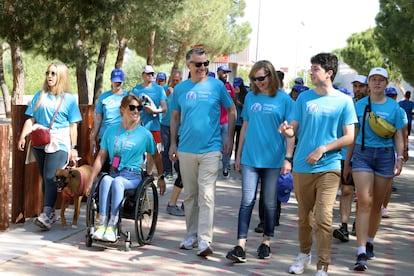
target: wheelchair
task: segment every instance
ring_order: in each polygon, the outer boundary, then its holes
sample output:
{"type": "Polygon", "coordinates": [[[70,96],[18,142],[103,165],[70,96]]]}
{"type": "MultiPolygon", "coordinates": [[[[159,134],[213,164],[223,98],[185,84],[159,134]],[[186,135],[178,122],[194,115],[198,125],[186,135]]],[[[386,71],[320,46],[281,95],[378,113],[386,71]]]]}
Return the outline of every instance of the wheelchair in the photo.
{"type": "MultiPolygon", "coordinates": [[[[121,204],[117,229],[118,237],[117,241],[124,239],[125,241],[125,250],[129,251],[131,247],[131,232],[122,230],[122,219],[134,220],[136,238],[139,246],[142,246],[150,243],[154,235],[156,227],[158,214],[158,199],[157,188],[154,182],[153,176],[148,176],[143,174],[142,180],[136,189],[128,189],[124,191],[124,197],[121,204]]],[[[101,173],[94,182],[90,194],[87,199],[86,216],[86,228],[85,243],[86,247],[91,247],[93,242],[97,240],[93,239],[93,234],[99,221],[99,186],[103,178],[108,173],[101,173]]]]}

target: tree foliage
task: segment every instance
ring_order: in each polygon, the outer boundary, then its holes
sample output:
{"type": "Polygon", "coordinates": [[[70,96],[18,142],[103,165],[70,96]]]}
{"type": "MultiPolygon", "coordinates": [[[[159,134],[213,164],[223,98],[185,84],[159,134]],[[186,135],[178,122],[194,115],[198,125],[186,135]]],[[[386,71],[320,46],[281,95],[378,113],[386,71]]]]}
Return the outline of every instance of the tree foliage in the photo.
{"type": "Polygon", "coordinates": [[[377,26],[375,29],[374,37],[379,48],[389,59],[389,61],[396,65],[401,72],[403,79],[414,85],[414,72],[412,62],[414,58],[414,2],[411,0],[380,0],[380,11],[377,15],[376,20],[377,26]]]}

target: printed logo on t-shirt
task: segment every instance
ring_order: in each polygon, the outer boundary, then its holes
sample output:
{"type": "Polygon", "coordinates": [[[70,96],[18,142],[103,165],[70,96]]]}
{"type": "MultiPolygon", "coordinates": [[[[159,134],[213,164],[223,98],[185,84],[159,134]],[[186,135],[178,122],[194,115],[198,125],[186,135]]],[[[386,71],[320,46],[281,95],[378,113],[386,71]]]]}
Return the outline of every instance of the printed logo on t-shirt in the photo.
{"type": "Polygon", "coordinates": [[[191,101],[195,101],[197,97],[196,93],[193,91],[189,91],[186,95],[186,101],[190,102],[191,101]]]}
{"type": "Polygon", "coordinates": [[[262,109],[262,105],[259,103],[255,103],[253,104],[252,104],[250,109],[252,110],[250,111],[256,112],[260,112],[262,109]]]}
{"type": "Polygon", "coordinates": [[[317,113],[318,111],[318,105],[315,103],[309,103],[308,105],[307,103],[306,112],[309,113],[317,113]]]}

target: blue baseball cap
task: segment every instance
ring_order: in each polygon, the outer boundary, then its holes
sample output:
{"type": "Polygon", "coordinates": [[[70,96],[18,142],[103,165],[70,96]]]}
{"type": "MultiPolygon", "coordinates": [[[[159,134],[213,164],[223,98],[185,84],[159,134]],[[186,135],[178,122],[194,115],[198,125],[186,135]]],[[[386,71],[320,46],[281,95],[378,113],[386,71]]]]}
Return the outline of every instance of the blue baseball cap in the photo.
{"type": "Polygon", "coordinates": [[[292,88],[292,90],[296,90],[298,93],[298,94],[304,91],[309,90],[309,87],[297,84],[295,84],[292,88]]]}
{"type": "Polygon", "coordinates": [[[209,71],[208,74],[209,77],[215,78],[216,76],[214,72],[209,71]]]}
{"type": "Polygon", "coordinates": [[[340,87],[336,89],[343,93],[349,96],[353,96],[354,94],[353,92],[343,87],[340,87]]]}
{"type": "Polygon", "coordinates": [[[115,68],[111,73],[111,81],[114,82],[124,82],[124,73],[122,69],[115,68]]]}
{"type": "Polygon", "coordinates": [[[156,79],[159,79],[166,80],[167,78],[166,74],[162,72],[159,72],[156,77],[156,79]]]}
{"type": "Polygon", "coordinates": [[[228,72],[232,72],[227,65],[222,65],[217,68],[217,72],[221,71],[228,72]]]}
{"type": "Polygon", "coordinates": [[[300,77],[296,77],[298,78],[295,78],[294,82],[295,84],[304,85],[304,80],[300,77]]]}
{"type": "Polygon", "coordinates": [[[233,86],[235,87],[239,87],[243,85],[243,79],[241,77],[237,77],[234,79],[233,86]]]}
{"type": "Polygon", "coordinates": [[[278,178],[277,187],[277,198],[280,202],[284,202],[285,203],[289,201],[291,191],[293,190],[293,177],[291,173],[287,173],[289,174],[280,174],[278,178]]]}
{"type": "Polygon", "coordinates": [[[393,87],[388,87],[386,88],[385,89],[385,95],[390,96],[394,95],[398,95],[398,94],[397,90],[393,87]]]}

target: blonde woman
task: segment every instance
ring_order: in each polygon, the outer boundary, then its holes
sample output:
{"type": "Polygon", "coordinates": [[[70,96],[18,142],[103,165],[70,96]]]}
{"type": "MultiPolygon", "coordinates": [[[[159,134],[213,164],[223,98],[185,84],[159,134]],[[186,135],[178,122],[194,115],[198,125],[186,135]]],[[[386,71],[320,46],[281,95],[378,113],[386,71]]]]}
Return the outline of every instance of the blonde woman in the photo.
{"type": "Polygon", "coordinates": [[[43,230],[51,230],[51,225],[56,219],[54,208],[57,196],[57,186],[54,180],[56,169],[60,169],[65,167],[69,160],[76,160],[77,156],[77,123],[82,120],[81,114],[75,98],[71,93],[68,70],[65,64],[58,62],[53,62],[48,66],[42,90],[38,91],[34,96],[25,113],[29,118],[25,121],[17,146],[19,150],[24,151],[26,143],[26,136],[30,134],[35,128],[49,128],[53,120],[50,132],[51,139],[49,144],[42,146],[32,146],[28,149],[32,152],[37,163],[42,180],[42,189],[44,197],[43,212],[33,222],[43,230]]]}

